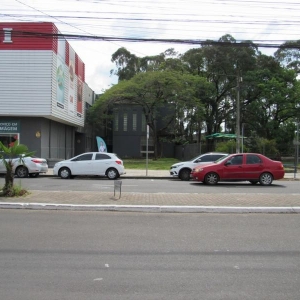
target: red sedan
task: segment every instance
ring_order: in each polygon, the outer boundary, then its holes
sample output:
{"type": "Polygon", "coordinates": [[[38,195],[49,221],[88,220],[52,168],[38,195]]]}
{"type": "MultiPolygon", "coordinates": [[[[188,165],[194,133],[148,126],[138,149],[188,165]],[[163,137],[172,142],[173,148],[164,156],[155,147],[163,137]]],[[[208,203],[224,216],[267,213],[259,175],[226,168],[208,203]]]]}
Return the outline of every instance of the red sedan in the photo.
{"type": "Polygon", "coordinates": [[[279,161],[272,160],[263,155],[255,153],[240,153],[236,154],[233,154],[226,156],[211,164],[203,166],[203,165],[196,166],[191,173],[192,180],[200,181],[206,184],[213,185],[217,184],[220,181],[248,181],[254,184],[260,182],[261,185],[270,185],[273,180],[278,180],[283,178],[285,174],[283,164],[279,161]]]}

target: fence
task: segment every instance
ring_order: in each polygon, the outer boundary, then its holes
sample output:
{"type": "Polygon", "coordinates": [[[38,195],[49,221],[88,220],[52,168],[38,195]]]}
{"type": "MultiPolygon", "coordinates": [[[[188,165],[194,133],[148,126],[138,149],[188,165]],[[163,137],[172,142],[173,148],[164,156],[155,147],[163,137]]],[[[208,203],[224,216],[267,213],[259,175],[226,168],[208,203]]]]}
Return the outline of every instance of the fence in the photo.
{"type": "Polygon", "coordinates": [[[175,146],[175,158],[177,158],[179,160],[184,161],[192,159],[192,158],[197,156],[202,153],[204,153],[206,152],[206,148],[204,147],[203,149],[203,144],[201,143],[193,143],[195,144],[179,145],[175,146]]]}

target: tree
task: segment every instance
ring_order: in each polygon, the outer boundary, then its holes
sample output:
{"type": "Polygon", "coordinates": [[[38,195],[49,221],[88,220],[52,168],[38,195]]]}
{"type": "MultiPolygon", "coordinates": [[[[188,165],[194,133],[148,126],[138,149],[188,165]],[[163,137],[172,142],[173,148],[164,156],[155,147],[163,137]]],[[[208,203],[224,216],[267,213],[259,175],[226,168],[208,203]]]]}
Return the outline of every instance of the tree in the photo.
{"type": "MultiPolygon", "coordinates": [[[[219,39],[219,44],[209,40],[202,48],[188,50],[182,57],[183,61],[185,62],[190,73],[203,77],[213,86],[213,91],[210,96],[202,99],[204,107],[204,113],[205,131],[208,135],[222,131],[222,127],[225,123],[225,131],[235,133],[236,99],[236,95],[237,77],[246,72],[254,68],[257,49],[253,43],[249,42],[243,47],[239,46],[231,35],[225,35],[219,39]]],[[[214,146],[208,145],[208,150],[214,146]]]]}
{"type": "Polygon", "coordinates": [[[114,53],[113,53],[111,61],[115,63],[117,68],[116,70],[111,70],[110,73],[119,77],[119,81],[132,79],[131,78],[139,73],[143,73],[153,71],[169,70],[180,71],[184,69],[182,62],[179,57],[177,52],[172,48],[168,49],[164,52],[157,55],[141,57],[139,57],[131,53],[125,48],[120,48],[114,53]]]}
{"type": "Polygon", "coordinates": [[[140,71],[140,58],[139,58],[133,54],[132,54],[125,48],[119,48],[112,56],[112,57],[111,61],[116,63],[117,69],[118,70],[111,70],[111,74],[117,75],[119,77],[119,81],[123,80],[127,80],[131,78],[140,71]]]}
{"type": "Polygon", "coordinates": [[[295,121],[297,113],[297,107],[299,107],[300,95],[299,83],[297,80],[295,71],[284,68],[271,56],[262,55],[258,57],[255,70],[246,73],[243,84],[244,99],[242,113],[242,122],[247,124],[245,127],[259,133],[260,137],[270,140],[276,140],[278,149],[282,152],[288,152],[287,148],[294,136],[295,125],[292,125],[295,121]]]}
{"type": "Polygon", "coordinates": [[[3,195],[6,196],[14,196],[14,175],[13,171],[14,163],[14,158],[17,157],[22,161],[24,157],[31,156],[35,153],[33,152],[28,152],[28,149],[26,145],[20,144],[19,144],[17,140],[11,147],[6,147],[0,140],[0,158],[5,166],[6,167],[5,184],[3,190],[3,195]]]}
{"type": "Polygon", "coordinates": [[[296,40],[298,41],[290,41],[283,44],[280,47],[275,53],[275,59],[279,62],[284,66],[290,69],[293,69],[298,75],[300,72],[300,40],[296,40]]]}
{"type": "Polygon", "coordinates": [[[93,119],[97,119],[98,115],[103,109],[103,104],[112,105],[117,104],[128,104],[137,105],[141,107],[153,136],[154,146],[154,155],[157,157],[160,140],[167,137],[176,140],[180,135],[184,135],[192,137],[193,133],[198,129],[198,124],[202,123],[202,106],[201,97],[209,97],[210,89],[210,85],[205,79],[191,75],[172,71],[150,71],[152,72],[139,73],[130,80],[124,80],[110,89],[101,96],[101,103],[96,102],[91,113],[94,115],[93,119]]]}
{"type": "MultiPolygon", "coordinates": [[[[140,58],[133,55],[125,49],[119,49],[113,57],[118,69],[116,73],[121,81],[134,79],[129,85],[136,84],[127,100],[137,99],[135,92],[140,92],[140,102],[147,103],[148,96],[152,93],[151,99],[157,104],[165,105],[166,89],[161,95],[153,93],[159,86],[160,79],[154,81],[155,75],[145,75],[141,88],[136,76],[149,73],[156,73],[163,78],[164,71],[179,74],[183,77],[179,81],[180,91],[175,88],[173,96],[174,118],[172,122],[174,140],[184,143],[193,141],[196,132],[199,140],[202,131],[208,134],[224,131],[228,133],[236,132],[237,106],[237,88],[240,87],[239,93],[241,113],[239,126],[246,122],[248,131],[253,130],[260,133],[261,137],[287,145],[294,133],[295,121],[300,119],[300,84],[297,80],[300,68],[300,63],[299,41],[288,42],[282,45],[275,54],[275,57],[262,55],[255,44],[248,40],[239,45],[231,35],[227,34],[221,37],[217,42],[208,40],[201,47],[189,50],[183,54],[179,54],[171,48],[157,55],[140,58]],[[151,86],[151,92],[144,94],[146,88],[151,86]],[[144,80],[149,79],[149,85],[145,84],[144,80]],[[199,81],[196,84],[196,77],[199,81]],[[237,80],[242,78],[242,82],[237,80]]],[[[208,146],[207,150],[213,149],[214,145],[208,146]]]]}

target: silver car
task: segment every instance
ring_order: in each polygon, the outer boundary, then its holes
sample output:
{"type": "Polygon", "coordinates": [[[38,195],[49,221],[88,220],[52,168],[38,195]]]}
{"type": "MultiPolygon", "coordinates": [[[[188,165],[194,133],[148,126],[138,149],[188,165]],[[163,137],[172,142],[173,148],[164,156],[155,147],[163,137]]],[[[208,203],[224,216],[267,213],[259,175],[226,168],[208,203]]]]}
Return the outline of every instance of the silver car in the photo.
{"type": "Polygon", "coordinates": [[[72,177],[80,175],[89,176],[104,176],[110,179],[116,179],[125,173],[123,162],[117,155],[113,153],[93,152],[87,152],[89,153],[84,153],[67,160],[61,161],[55,164],[53,170],[53,174],[62,178],[63,179],[74,178],[72,177]]]}
{"type": "Polygon", "coordinates": [[[205,164],[216,161],[217,160],[229,154],[225,153],[215,152],[211,152],[209,153],[205,153],[198,156],[188,161],[176,163],[171,166],[170,171],[170,175],[173,177],[179,178],[180,179],[186,181],[190,180],[190,174],[193,168],[198,165],[201,164],[205,164]]]}
{"type": "MultiPolygon", "coordinates": [[[[16,157],[12,159],[13,165],[13,171],[16,176],[20,178],[32,177],[36,177],[40,175],[42,173],[47,173],[48,171],[48,165],[47,160],[43,158],[33,157],[23,157],[21,160],[20,157],[16,157]]],[[[6,169],[5,165],[1,159],[0,162],[0,173],[2,174],[6,174],[6,169]]],[[[6,161],[8,161],[8,158],[6,158],[6,161]]]]}

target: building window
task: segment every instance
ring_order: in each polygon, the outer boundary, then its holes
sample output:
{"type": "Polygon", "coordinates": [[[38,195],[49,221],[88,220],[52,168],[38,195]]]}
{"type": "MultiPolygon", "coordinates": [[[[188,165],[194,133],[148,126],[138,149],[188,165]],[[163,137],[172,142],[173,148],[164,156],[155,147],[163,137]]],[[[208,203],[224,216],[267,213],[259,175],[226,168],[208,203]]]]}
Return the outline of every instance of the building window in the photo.
{"type": "Polygon", "coordinates": [[[6,43],[12,43],[11,34],[12,28],[3,28],[4,34],[4,38],[3,42],[6,43]]]}
{"type": "Polygon", "coordinates": [[[123,119],[123,131],[127,131],[128,118],[127,113],[128,112],[124,112],[123,119]]]}
{"type": "Polygon", "coordinates": [[[134,112],[133,115],[133,117],[132,122],[133,120],[132,126],[132,130],[135,131],[137,130],[137,113],[134,112]]]}
{"type": "Polygon", "coordinates": [[[127,131],[127,126],[128,122],[127,124],[128,118],[127,113],[124,113],[123,116],[123,131],[127,131]]]}
{"type": "Polygon", "coordinates": [[[114,115],[114,131],[118,131],[119,129],[119,121],[118,116],[119,118],[118,112],[115,112],[114,115]]]}
{"type": "Polygon", "coordinates": [[[145,132],[146,130],[146,119],[144,113],[142,116],[142,131],[145,132]]]}

